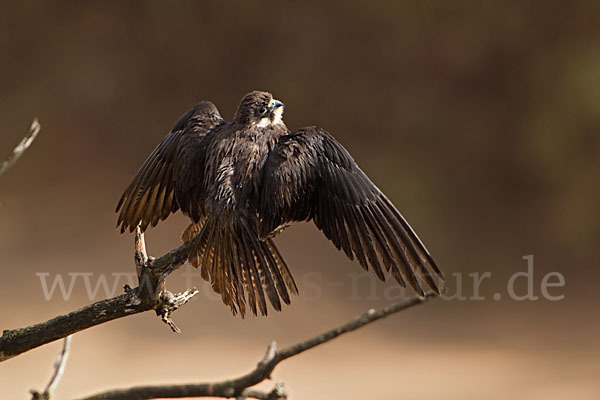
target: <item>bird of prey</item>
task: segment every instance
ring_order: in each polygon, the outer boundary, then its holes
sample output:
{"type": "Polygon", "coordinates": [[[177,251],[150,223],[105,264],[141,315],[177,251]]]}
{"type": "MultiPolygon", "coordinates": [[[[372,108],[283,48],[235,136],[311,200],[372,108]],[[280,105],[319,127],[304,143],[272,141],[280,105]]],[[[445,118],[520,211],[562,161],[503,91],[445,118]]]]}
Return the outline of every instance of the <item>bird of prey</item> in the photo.
{"type": "Polygon", "coordinates": [[[142,232],[180,209],[192,222],[182,235],[184,242],[194,241],[189,261],[201,270],[201,274],[235,314],[245,315],[248,306],[254,315],[267,315],[267,299],[275,310],[281,310],[281,303],[290,304],[290,295],[299,293],[294,280],[272,238],[294,222],[312,220],[320,231],[352,260],[356,258],[365,270],[371,269],[383,281],[388,273],[404,288],[407,283],[420,295],[424,295],[423,282],[439,294],[434,274],[443,281],[443,275],[419,238],[398,210],[357,165],[349,153],[330,133],[316,126],[305,127],[293,132],[288,130],[282,119],[284,104],[266,92],[254,91],[243,96],[231,122],[223,120],[213,102],[200,102],[178,120],[172,130],[146,160],[120,198],[116,210],[121,231],[133,231],[139,224],[142,232]]]}

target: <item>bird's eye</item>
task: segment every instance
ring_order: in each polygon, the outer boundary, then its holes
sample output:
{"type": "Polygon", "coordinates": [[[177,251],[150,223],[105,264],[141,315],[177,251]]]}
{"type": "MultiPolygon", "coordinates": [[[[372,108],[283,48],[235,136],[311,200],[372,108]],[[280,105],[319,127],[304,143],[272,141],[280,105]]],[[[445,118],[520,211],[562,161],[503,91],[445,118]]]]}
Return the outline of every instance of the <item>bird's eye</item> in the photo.
{"type": "Polygon", "coordinates": [[[267,109],[266,107],[262,107],[259,111],[261,115],[263,115],[267,113],[267,109]]]}

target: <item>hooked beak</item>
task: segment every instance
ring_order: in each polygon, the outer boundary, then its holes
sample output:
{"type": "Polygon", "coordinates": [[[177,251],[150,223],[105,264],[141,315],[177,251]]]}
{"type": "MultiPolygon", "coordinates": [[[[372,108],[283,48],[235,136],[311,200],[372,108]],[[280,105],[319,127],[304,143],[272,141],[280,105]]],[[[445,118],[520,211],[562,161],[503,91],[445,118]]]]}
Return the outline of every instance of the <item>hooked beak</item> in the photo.
{"type": "Polygon", "coordinates": [[[271,102],[269,107],[271,112],[272,112],[276,109],[280,107],[283,107],[284,105],[281,101],[273,99],[271,102]]]}

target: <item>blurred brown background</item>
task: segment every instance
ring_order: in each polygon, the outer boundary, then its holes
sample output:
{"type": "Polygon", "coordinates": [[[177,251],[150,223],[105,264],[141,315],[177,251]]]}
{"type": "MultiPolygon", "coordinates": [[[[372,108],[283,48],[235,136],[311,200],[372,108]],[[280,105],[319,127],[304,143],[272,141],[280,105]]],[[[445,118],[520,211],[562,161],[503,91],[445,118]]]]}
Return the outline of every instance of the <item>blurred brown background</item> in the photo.
{"type": "MultiPolygon", "coordinates": [[[[285,120],[291,129],[316,123],[333,133],[409,219],[448,276],[449,296],[461,288],[465,296],[474,297],[471,273],[492,273],[480,286],[480,300],[438,300],[402,313],[283,363],[273,377],[284,381],[293,399],[369,398],[388,399],[599,399],[600,346],[597,289],[598,278],[600,135],[600,7],[597,2],[527,1],[416,1],[295,4],[288,2],[3,2],[0,17],[0,158],[18,143],[35,115],[43,126],[37,141],[12,170],[0,178],[0,329],[22,327],[90,303],[83,280],[76,280],[68,301],[57,293],[46,301],[38,273],[48,272],[49,284],[60,273],[68,287],[70,273],[92,273],[92,286],[103,273],[112,285],[115,273],[133,272],[131,235],[121,235],[114,229],[116,201],[141,163],[187,109],[200,100],[212,100],[229,119],[243,94],[254,89],[268,90],[286,104],[285,120]],[[526,255],[534,255],[534,301],[517,301],[509,297],[506,285],[513,274],[527,270],[526,255]],[[548,289],[559,301],[544,300],[539,287],[548,272],[561,272],[566,285],[548,289]]],[[[205,293],[174,315],[183,333],[175,336],[151,312],[116,321],[76,334],[66,372],[56,394],[57,399],[86,395],[99,390],[138,384],[207,381],[235,376],[252,368],[273,338],[282,346],[308,337],[398,297],[392,285],[360,277],[361,267],[345,258],[311,225],[302,223],[276,239],[302,292],[285,311],[262,318],[235,319],[196,275],[190,281],[205,293]]],[[[61,343],[54,343],[0,364],[0,398],[26,399],[30,388],[43,389],[61,343]]],[[[178,245],[186,220],[178,215],[148,234],[149,252],[155,256],[178,245]]],[[[172,289],[186,287],[185,267],[168,281],[172,289]]],[[[524,278],[518,278],[515,291],[521,295],[528,289],[524,278]]],[[[94,301],[106,297],[101,289],[94,301]]]]}

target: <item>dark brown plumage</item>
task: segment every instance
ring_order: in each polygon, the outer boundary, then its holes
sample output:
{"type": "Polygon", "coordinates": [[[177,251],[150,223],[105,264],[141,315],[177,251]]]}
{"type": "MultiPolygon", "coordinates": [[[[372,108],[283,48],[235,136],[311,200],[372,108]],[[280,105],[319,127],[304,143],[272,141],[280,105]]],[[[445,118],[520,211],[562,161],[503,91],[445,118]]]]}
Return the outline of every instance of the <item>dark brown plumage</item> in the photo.
{"type": "Polygon", "coordinates": [[[327,132],[317,127],[307,127],[291,133],[282,121],[283,105],[268,93],[255,91],[244,96],[231,122],[224,121],[212,103],[203,101],[182,116],[169,134],[150,155],[123,194],[117,206],[118,218],[117,224],[123,233],[128,228],[131,232],[139,224],[143,231],[179,209],[193,221],[181,236],[185,242],[195,239],[197,244],[190,259],[234,313],[245,315],[247,305],[253,313],[267,314],[267,298],[275,310],[281,310],[281,301],[289,305],[291,294],[297,294],[297,287],[284,261],[271,238],[293,222],[313,220],[318,228],[352,260],[355,256],[364,270],[371,268],[382,281],[386,271],[404,288],[407,282],[419,295],[424,293],[420,280],[439,293],[432,271],[443,281],[443,275],[418,237],[397,209],[360,169],[346,150],[327,132]]]}

